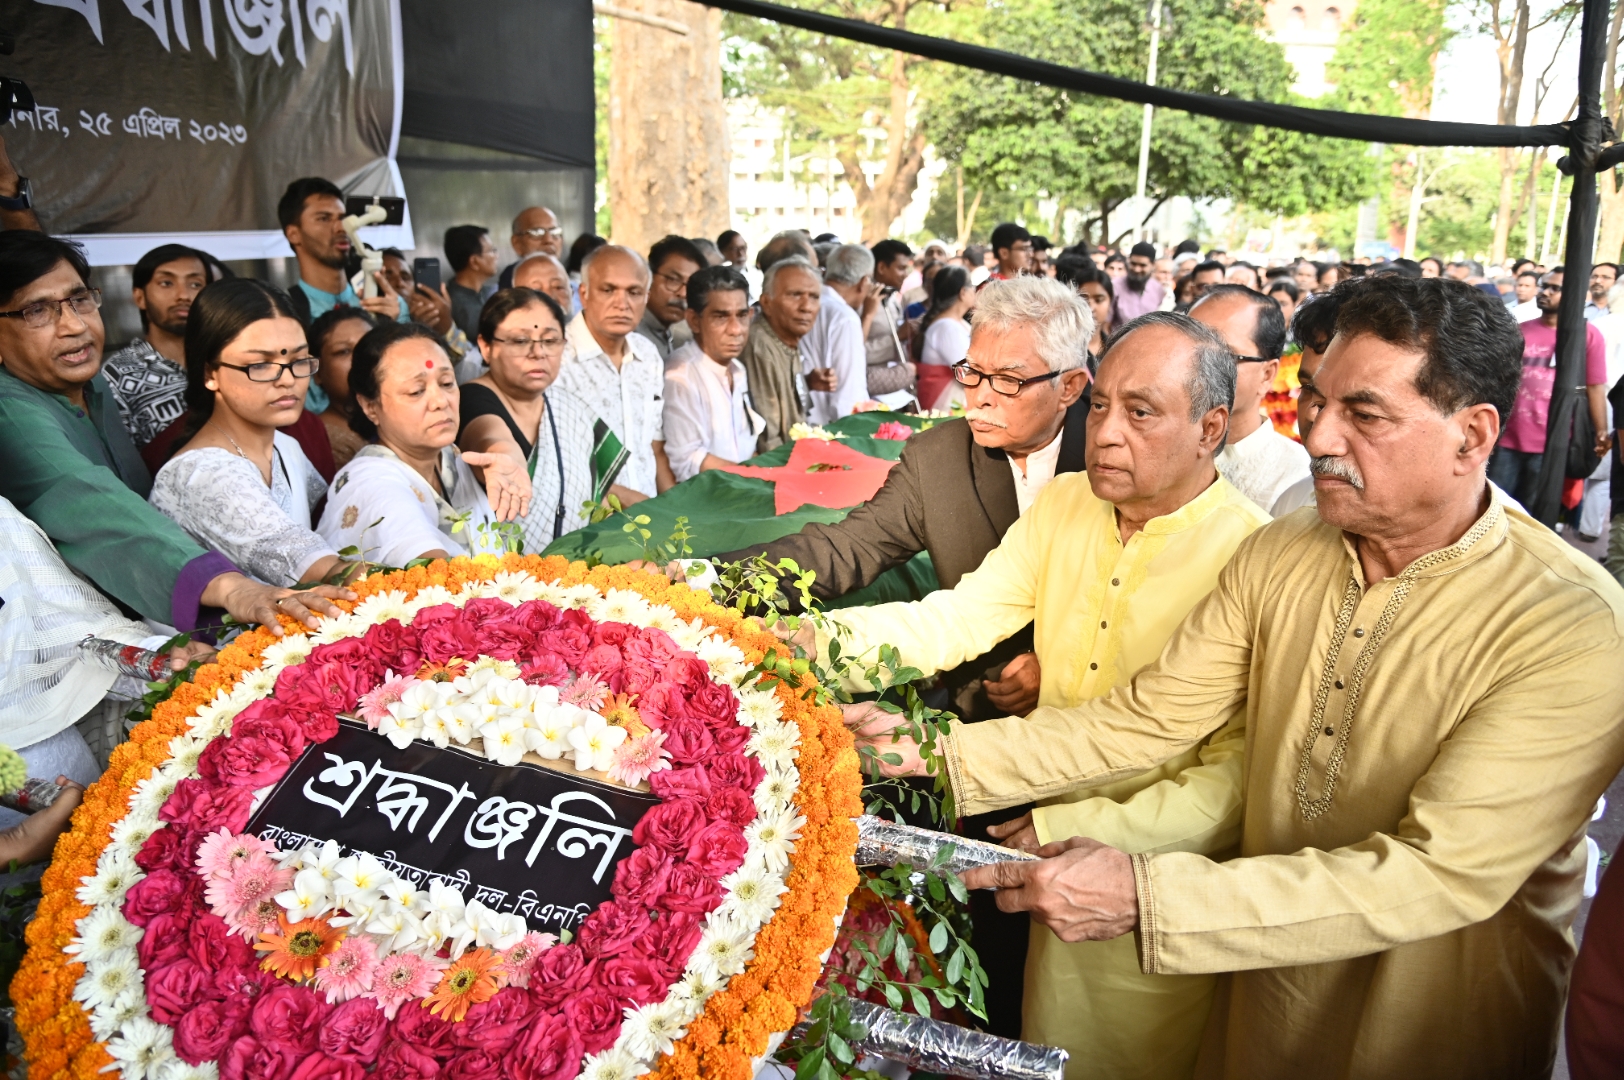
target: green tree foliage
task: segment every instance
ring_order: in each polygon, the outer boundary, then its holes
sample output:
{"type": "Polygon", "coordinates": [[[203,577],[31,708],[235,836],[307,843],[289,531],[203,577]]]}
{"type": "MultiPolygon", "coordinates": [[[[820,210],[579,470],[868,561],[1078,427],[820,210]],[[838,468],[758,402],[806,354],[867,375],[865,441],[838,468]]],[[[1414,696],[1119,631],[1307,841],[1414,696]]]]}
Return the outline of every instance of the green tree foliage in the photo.
{"type": "Polygon", "coordinates": [[[1350,23],[1342,31],[1335,52],[1326,69],[1326,79],[1336,85],[1323,102],[1326,107],[1371,114],[1425,117],[1430,112],[1436,59],[1451,35],[1445,24],[1445,0],[1360,0],[1350,23]]]}

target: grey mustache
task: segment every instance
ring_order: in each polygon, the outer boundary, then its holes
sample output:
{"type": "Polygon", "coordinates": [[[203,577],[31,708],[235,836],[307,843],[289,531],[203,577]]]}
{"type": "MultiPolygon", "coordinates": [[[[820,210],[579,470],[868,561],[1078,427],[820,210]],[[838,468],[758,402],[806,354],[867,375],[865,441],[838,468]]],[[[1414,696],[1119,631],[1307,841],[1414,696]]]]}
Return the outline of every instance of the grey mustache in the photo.
{"type": "Polygon", "coordinates": [[[1363,479],[1357,468],[1342,458],[1330,456],[1318,456],[1311,459],[1311,472],[1316,477],[1325,477],[1343,480],[1351,485],[1357,490],[1362,491],[1364,487],[1363,479]]]}

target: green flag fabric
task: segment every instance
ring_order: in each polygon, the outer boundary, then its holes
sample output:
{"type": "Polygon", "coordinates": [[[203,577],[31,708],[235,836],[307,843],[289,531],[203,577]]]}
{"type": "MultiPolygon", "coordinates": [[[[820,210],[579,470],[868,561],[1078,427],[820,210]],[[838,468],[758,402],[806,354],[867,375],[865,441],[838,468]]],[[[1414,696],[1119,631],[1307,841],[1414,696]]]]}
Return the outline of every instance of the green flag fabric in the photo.
{"type": "MultiPolygon", "coordinates": [[[[636,504],[628,513],[650,517],[647,527],[657,543],[673,533],[678,516],[687,517],[694,557],[701,558],[775,540],[812,522],[831,523],[841,520],[851,508],[836,509],[807,505],[782,517],[774,513],[774,484],[721,471],[706,471],[654,498],[636,504]]],[[[616,565],[643,557],[642,545],[623,530],[627,517],[616,515],[558,538],[542,554],[579,559],[595,556],[616,565]]],[[[927,553],[921,552],[907,563],[885,573],[871,585],[839,599],[831,608],[918,599],[939,587],[927,553]]],[[[848,416],[828,426],[829,431],[847,436],[840,441],[852,449],[872,457],[897,460],[905,444],[900,440],[874,438],[874,433],[883,422],[902,422],[918,431],[931,422],[905,414],[878,412],[848,416]]],[[[744,463],[769,468],[786,464],[794,444],[786,444],[744,463]]]]}
{"type": "Polygon", "coordinates": [[[600,419],[594,422],[594,444],[591,460],[593,479],[593,502],[601,502],[606,495],[629,458],[629,454],[620,440],[604,421],[600,419]]]}

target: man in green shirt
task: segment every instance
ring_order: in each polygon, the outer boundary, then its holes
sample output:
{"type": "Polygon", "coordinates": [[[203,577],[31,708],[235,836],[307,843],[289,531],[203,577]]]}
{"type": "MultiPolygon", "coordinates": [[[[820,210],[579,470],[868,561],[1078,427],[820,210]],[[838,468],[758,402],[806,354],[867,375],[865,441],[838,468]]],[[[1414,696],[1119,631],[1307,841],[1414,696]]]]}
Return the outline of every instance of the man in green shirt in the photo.
{"type": "Polygon", "coordinates": [[[147,618],[186,630],[198,628],[202,609],[222,609],[243,622],[262,623],[279,633],[277,613],[317,626],[313,612],[338,614],[328,598],[354,596],[347,591],[325,586],[301,593],[254,582],[219,553],[204,551],[175,524],[146,502],[152,479],[125,430],[101,369],[104,331],[99,311],[100,293],[89,285],[89,269],[81,250],[69,243],[31,230],[0,231],[0,493],[46,532],[66,562],[108,595],[147,618]]]}

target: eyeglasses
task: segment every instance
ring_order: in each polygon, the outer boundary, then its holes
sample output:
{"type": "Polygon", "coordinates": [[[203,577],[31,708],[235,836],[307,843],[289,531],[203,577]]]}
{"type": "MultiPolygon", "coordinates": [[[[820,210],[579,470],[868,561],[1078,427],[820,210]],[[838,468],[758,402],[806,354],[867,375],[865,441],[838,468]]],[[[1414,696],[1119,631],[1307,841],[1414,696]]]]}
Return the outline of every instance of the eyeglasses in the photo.
{"type": "Polygon", "coordinates": [[[520,353],[526,354],[535,351],[545,354],[560,351],[565,344],[564,337],[554,335],[536,339],[526,338],[492,338],[493,343],[503,346],[520,353]]]}
{"type": "Polygon", "coordinates": [[[27,328],[41,328],[59,322],[65,304],[71,306],[75,314],[82,317],[90,315],[101,306],[102,295],[99,289],[89,288],[72,296],[58,300],[45,299],[31,302],[16,310],[0,312],[0,317],[20,319],[27,328]]]}
{"type": "Polygon", "coordinates": [[[562,228],[557,226],[544,228],[540,227],[521,230],[521,235],[523,235],[538,239],[543,238],[561,238],[563,234],[562,228]]]}
{"type": "Polygon", "coordinates": [[[1238,363],[1266,363],[1275,358],[1269,358],[1261,356],[1236,354],[1235,358],[1238,363]]]}
{"type": "Polygon", "coordinates": [[[661,271],[655,276],[663,281],[673,290],[685,290],[688,283],[689,277],[669,271],[661,271]]]}
{"type": "Polygon", "coordinates": [[[1004,396],[1017,396],[1027,384],[1047,382],[1060,376],[1061,371],[1052,371],[1043,375],[1023,379],[1014,375],[984,373],[970,366],[967,360],[954,365],[952,369],[955,380],[961,384],[972,388],[984,382],[988,382],[994,391],[1004,396]]]}
{"type": "Polygon", "coordinates": [[[218,362],[217,366],[243,372],[250,381],[260,383],[273,383],[278,382],[284,372],[290,372],[296,380],[310,378],[319,368],[319,359],[312,357],[305,357],[286,362],[263,362],[247,365],[236,365],[218,362]]]}

